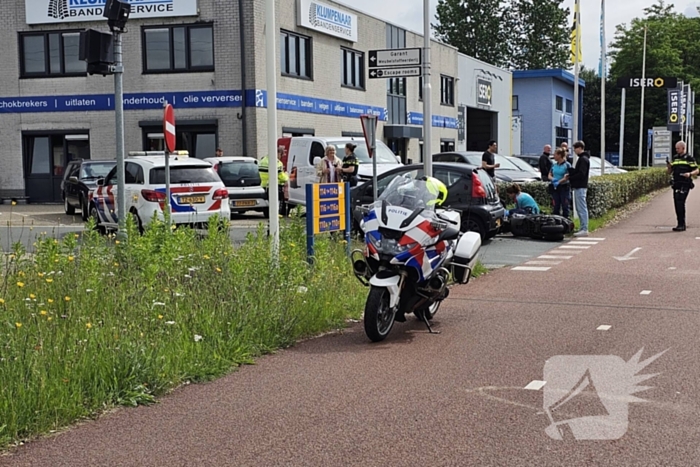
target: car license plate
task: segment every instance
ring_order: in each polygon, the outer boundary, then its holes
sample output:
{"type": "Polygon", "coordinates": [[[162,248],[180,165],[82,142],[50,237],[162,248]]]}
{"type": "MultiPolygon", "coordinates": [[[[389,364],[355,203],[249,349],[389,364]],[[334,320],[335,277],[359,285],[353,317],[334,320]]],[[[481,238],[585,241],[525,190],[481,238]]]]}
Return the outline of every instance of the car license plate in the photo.
{"type": "Polygon", "coordinates": [[[256,205],[256,201],[254,200],[237,200],[232,204],[236,207],[252,207],[256,205]]]}
{"type": "Polygon", "coordinates": [[[205,203],[207,197],[203,196],[181,196],[179,199],[179,203],[182,204],[200,204],[205,203]]]}

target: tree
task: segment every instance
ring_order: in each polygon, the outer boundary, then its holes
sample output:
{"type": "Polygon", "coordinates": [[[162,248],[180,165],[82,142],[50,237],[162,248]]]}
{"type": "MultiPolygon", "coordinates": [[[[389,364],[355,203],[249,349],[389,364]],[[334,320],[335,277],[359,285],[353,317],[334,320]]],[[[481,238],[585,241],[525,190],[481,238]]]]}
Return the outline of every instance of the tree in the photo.
{"type": "Polygon", "coordinates": [[[564,0],[512,0],[511,12],[515,20],[510,39],[511,67],[515,69],[533,69],[566,68],[569,57],[570,29],[566,24],[570,9],[560,7],[564,0]]]}
{"type": "Polygon", "coordinates": [[[436,19],[438,23],[432,25],[437,39],[458,48],[460,52],[494,65],[514,69],[565,68],[568,59],[569,35],[569,28],[566,22],[570,10],[561,8],[562,0],[438,0],[436,19]]]}
{"type": "Polygon", "coordinates": [[[438,0],[436,19],[438,24],[432,24],[437,39],[455,47],[464,54],[491,64],[502,67],[508,65],[508,27],[502,23],[510,23],[506,14],[506,9],[500,0],[438,0]]]}

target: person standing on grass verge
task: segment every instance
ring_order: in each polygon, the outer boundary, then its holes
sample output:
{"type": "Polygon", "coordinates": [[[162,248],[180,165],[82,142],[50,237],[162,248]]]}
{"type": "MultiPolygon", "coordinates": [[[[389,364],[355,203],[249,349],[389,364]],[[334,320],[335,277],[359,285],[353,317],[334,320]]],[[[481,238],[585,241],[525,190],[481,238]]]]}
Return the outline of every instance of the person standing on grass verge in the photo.
{"type": "Polygon", "coordinates": [[[488,142],[488,149],[483,153],[482,158],[482,167],[489,175],[495,183],[495,169],[500,167],[501,164],[495,163],[495,155],[497,151],[497,143],[494,139],[488,142]]]}
{"type": "Polygon", "coordinates": [[[672,184],[675,210],[678,224],[672,231],[686,231],[686,209],[685,204],[690,190],[695,187],[691,177],[699,175],[700,171],[694,158],[686,152],[686,142],[680,141],[675,144],[676,152],[671,162],[667,161],[667,172],[672,175],[672,184]]]}
{"type": "Polygon", "coordinates": [[[555,161],[548,177],[551,182],[549,189],[551,194],[554,199],[554,209],[553,214],[558,215],[562,215],[569,219],[569,209],[570,187],[568,170],[572,167],[566,160],[566,151],[562,148],[558,148],[555,152],[554,157],[555,161]]]}
{"type": "Polygon", "coordinates": [[[585,145],[583,141],[577,141],[573,146],[574,151],[577,156],[577,160],[574,167],[569,170],[569,178],[575,205],[580,221],[580,229],[573,234],[577,237],[584,237],[588,236],[588,224],[589,218],[587,204],[587,191],[589,178],[590,162],[590,153],[585,150],[585,145]]]}

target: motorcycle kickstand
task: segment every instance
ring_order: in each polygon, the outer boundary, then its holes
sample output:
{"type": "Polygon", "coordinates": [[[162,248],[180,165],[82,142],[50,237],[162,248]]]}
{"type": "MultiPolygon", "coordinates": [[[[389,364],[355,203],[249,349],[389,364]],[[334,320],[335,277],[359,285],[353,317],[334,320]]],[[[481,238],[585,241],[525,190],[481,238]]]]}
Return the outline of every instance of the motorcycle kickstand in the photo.
{"type": "Polygon", "coordinates": [[[430,334],[439,334],[442,332],[438,331],[433,331],[429,323],[429,322],[424,313],[421,314],[422,319],[426,325],[428,329],[430,334]]]}

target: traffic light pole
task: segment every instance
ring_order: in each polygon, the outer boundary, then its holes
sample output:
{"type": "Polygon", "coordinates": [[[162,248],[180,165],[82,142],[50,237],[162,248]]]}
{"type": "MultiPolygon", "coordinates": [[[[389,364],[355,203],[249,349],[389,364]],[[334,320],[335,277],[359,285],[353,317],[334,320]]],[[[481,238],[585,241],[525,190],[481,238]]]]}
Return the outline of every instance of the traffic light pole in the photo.
{"type": "Polygon", "coordinates": [[[115,104],[116,136],[116,152],[118,189],[117,198],[118,238],[126,239],[125,218],[125,161],[124,137],[123,94],[123,78],[122,43],[122,32],[113,30],[114,60],[113,72],[115,79],[115,104]]]}

